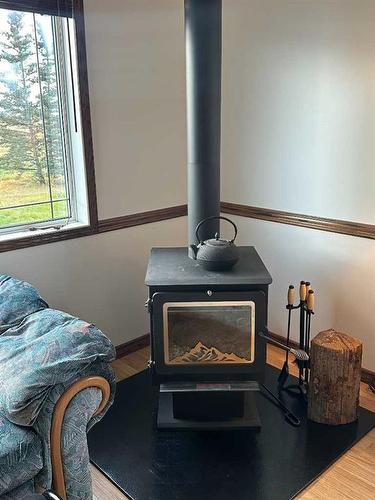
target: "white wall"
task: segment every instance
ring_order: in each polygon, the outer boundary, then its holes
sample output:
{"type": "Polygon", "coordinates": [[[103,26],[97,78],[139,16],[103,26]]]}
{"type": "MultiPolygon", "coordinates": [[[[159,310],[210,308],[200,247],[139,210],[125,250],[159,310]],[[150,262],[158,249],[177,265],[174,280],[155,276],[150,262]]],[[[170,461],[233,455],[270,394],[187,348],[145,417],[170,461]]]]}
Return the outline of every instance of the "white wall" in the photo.
{"type": "Polygon", "coordinates": [[[223,139],[222,158],[224,167],[223,180],[223,200],[307,214],[371,223],[375,223],[375,140],[375,56],[375,0],[224,0],[223,25],[223,139]]]}
{"type": "MultiPolygon", "coordinates": [[[[186,203],[186,149],[183,5],[169,0],[85,0],[87,50],[99,218],[103,219],[186,203]]],[[[143,306],[147,295],[144,281],[149,251],[152,246],[186,245],[187,234],[186,223],[183,218],[82,238],[0,254],[0,273],[11,274],[35,284],[52,307],[61,309],[95,323],[118,345],[149,332],[148,315],[143,306]]]]}
{"type": "Polygon", "coordinates": [[[106,333],[116,346],[149,332],[148,315],[143,305],[148,295],[144,282],[150,248],[154,246],[186,245],[187,226],[184,218],[182,218],[81,238],[0,254],[0,273],[8,273],[34,284],[41,292],[51,307],[61,309],[94,323],[106,333]]]}
{"type": "MultiPolygon", "coordinates": [[[[373,311],[375,304],[375,245],[374,241],[304,228],[238,217],[233,217],[239,228],[239,243],[255,246],[273,277],[273,283],[270,287],[269,316],[269,330],[282,335],[286,335],[286,327],[287,313],[285,308],[288,285],[293,283],[298,290],[299,280],[310,280],[316,293],[316,314],[312,321],[312,335],[332,327],[357,337],[363,341],[364,347],[363,366],[375,371],[375,318],[373,311]]],[[[298,317],[296,313],[294,325],[293,338],[298,341],[298,317]]]]}
{"type": "MultiPolygon", "coordinates": [[[[375,140],[375,86],[375,2],[371,0],[224,0],[222,160],[222,200],[232,202],[323,216],[344,218],[375,223],[375,140]]],[[[274,278],[270,291],[270,330],[285,335],[286,321],[286,289],[291,282],[297,286],[301,279],[310,280],[317,294],[317,313],[313,323],[313,334],[332,326],[364,340],[364,366],[375,371],[375,318],[372,311],[375,306],[375,241],[261,221],[237,218],[241,243],[255,245],[274,278]]],[[[293,338],[298,339],[297,324],[293,338]]]]}
{"type": "Polygon", "coordinates": [[[84,0],[85,12],[88,66],[99,213],[100,218],[108,218],[181,204],[186,201],[186,135],[184,34],[183,3],[167,0],[84,0]]]}

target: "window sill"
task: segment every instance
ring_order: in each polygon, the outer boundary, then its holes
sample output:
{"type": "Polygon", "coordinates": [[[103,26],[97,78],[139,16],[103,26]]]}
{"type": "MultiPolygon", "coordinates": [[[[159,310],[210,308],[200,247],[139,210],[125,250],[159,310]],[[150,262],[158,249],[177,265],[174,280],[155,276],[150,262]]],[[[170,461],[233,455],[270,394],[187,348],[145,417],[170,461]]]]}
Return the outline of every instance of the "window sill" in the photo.
{"type": "Polygon", "coordinates": [[[0,234],[0,252],[4,252],[49,243],[95,234],[97,231],[96,227],[91,226],[87,224],[76,222],[78,223],[72,223],[65,227],[60,229],[56,229],[52,228],[48,229],[41,229],[34,231],[21,231],[17,232],[0,234]]]}
{"type": "MultiPolygon", "coordinates": [[[[67,231],[79,228],[88,227],[88,224],[81,223],[75,222],[60,228],[61,229],[49,228],[39,229],[31,231],[29,230],[24,230],[9,232],[0,232],[0,243],[4,241],[15,240],[21,238],[37,236],[44,235],[50,235],[58,232],[67,231]]],[[[58,220],[55,224],[58,225],[58,220]]]]}
{"type": "Polygon", "coordinates": [[[94,221],[91,225],[87,225],[80,223],[71,224],[67,227],[59,230],[42,230],[30,232],[16,233],[0,236],[0,253],[3,252],[25,248],[75,238],[94,235],[128,228],[167,220],[187,216],[187,205],[179,205],[161,209],[157,209],[146,212],[138,213],[101,220],[94,219],[94,221]]]}

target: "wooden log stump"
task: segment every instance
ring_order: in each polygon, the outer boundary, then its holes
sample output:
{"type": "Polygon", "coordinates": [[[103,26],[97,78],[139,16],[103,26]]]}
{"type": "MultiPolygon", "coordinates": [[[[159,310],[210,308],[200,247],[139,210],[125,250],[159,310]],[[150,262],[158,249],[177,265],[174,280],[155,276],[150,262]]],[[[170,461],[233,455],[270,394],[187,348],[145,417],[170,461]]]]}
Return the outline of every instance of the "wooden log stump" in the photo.
{"type": "Polygon", "coordinates": [[[331,329],[320,333],[311,341],[310,360],[310,381],[308,399],[308,418],[316,422],[333,425],[347,424],[356,420],[358,415],[360,381],[361,377],[362,344],[360,340],[340,332],[331,329]]]}

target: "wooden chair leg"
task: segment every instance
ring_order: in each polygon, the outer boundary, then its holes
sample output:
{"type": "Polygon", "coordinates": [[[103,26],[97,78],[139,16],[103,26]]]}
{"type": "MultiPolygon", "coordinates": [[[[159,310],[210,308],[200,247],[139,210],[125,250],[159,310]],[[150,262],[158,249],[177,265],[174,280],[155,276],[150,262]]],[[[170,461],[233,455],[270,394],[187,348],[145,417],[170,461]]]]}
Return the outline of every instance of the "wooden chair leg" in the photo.
{"type": "Polygon", "coordinates": [[[51,449],[52,479],[53,485],[53,489],[62,500],[67,500],[66,489],[62,460],[61,445],[61,435],[65,412],[71,400],[81,391],[88,388],[95,387],[101,390],[102,394],[102,399],[98,407],[93,416],[99,414],[104,408],[109,400],[110,392],[110,386],[107,380],[100,376],[88,376],[76,381],[62,394],[57,402],[53,412],[50,437],[51,449]]]}

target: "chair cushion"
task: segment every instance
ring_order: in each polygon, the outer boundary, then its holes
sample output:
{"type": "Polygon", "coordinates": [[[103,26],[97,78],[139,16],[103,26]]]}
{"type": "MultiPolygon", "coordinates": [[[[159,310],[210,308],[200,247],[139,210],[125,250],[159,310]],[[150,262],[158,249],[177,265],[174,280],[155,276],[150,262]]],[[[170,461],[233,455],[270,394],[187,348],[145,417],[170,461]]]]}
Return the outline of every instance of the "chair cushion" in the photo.
{"type": "Polygon", "coordinates": [[[42,299],[38,291],[30,284],[6,275],[0,275],[0,335],[9,328],[19,323],[27,316],[37,311],[47,308],[48,304],[42,299]]]}
{"type": "Polygon", "coordinates": [[[17,426],[8,421],[4,416],[0,414],[0,496],[26,482],[33,478],[43,468],[43,460],[42,443],[39,437],[33,430],[26,428],[17,426]]]}

